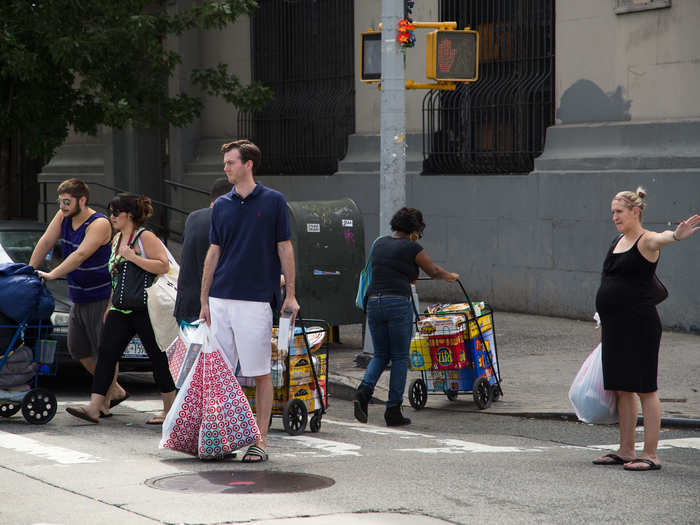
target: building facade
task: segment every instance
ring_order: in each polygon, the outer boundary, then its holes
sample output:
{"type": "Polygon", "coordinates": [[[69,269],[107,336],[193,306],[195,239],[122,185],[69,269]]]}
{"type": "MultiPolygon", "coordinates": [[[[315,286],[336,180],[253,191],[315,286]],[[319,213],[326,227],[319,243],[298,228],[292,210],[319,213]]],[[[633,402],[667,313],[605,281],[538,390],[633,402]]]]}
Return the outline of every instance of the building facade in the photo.
{"type": "MultiPolygon", "coordinates": [[[[423,244],[436,262],[458,273],[473,299],[486,299],[497,309],[588,319],[592,314],[604,255],[616,232],[610,218],[610,200],[617,191],[644,186],[649,194],[644,226],[654,230],[671,229],[677,221],[700,210],[700,98],[700,35],[695,26],[700,17],[700,1],[683,0],[417,0],[412,18],[423,21],[451,20],[480,31],[480,79],[474,84],[461,86],[454,92],[407,91],[406,101],[407,145],[407,204],[424,210],[427,226],[423,244]]],[[[147,193],[187,210],[203,205],[203,198],[162,183],[163,178],[207,189],[222,172],[219,144],[233,138],[251,138],[262,146],[264,162],[259,178],[267,185],[283,191],[289,200],[323,200],[352,197],[364,214],[367,245],[379,230],[379,139],[380,91],[360,81],[360,33],[380,23],[381,0],[261,0],[259,12],[224,30],[190,34],[172,43],[185,59],[169,90],[191,90],[187,82],[189,69],[225,62],[243,81],[260,80],[275,89],[276,99],[265,111],[242,115],[220,100],[208,99],[201,117],[189,127],[156,132],[103,130],[99,137],[72,136],[45,168],[42,177],[52,179],[73,175],[147,193]]],[[[663,250],[658,272],[671,294],[659,308],[664,326],[700,332],[700,278],[693,263],[700,258],[700,242],[696,239],[663,250]]],[[[425,30],[417,30],[417,46],[406,53],[406,78],[424,82],[425,30]]],[[[420,283],[421,297],[445,300],[459,299],[458,289],[441,283],[420,283]]],[[[174,230],[184,219],[172,215],[174,230]]]]}

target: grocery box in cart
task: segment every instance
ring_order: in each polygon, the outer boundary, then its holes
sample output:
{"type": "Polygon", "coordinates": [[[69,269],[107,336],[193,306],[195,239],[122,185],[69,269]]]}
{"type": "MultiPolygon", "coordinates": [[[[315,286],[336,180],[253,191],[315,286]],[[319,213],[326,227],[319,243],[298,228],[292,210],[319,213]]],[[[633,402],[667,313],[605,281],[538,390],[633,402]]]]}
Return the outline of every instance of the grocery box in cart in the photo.
{"type": "Polygon", "coordinates": [[[411,370],[418,371],[432,369],[432,360],[428,337],[418,333],[412,338],[410,345],[409,363],[411,370]]]}
{"type": "Polygon", "coordinates": [[[464,336],[465,332],[465,315],[455,314],[457,315],[431,316],[426,317],[418,321],[418,328],[420,335],[427,336],[432,362],[432,368],[437,370],[460,369],[468,365],[464,336]]]}

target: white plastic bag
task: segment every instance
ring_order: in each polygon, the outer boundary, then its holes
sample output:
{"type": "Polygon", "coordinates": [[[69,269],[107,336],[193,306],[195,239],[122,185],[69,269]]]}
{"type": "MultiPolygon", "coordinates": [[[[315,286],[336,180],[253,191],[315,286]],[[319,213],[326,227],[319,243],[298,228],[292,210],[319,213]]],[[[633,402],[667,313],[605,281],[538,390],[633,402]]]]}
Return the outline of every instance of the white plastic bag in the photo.
{"type": "Polygon", "coordinates": [[[155,281],[148,289],[147,305],[148,313],[158,345],[163,352],[167,349],[178,334],[178,325],[173,315],[177,292],[177,283],[179,272],[179,266],[170,252],[164,246],[169,262],[169,272],[165,274],[160,274],[155,281]]]}
{"type": "Polygon", "coordinates": [[[584,422],[598,424],[612,424],[618,421],[615,391],[604,390],[602,363],[602,344],[599,344],[583,363],[573,382],[569,391],[569,398],[579,419],[584,422]]]}
{"type": "Polygon", "coordinates": [[[185,342],[186,352],[177,378],[174,377],[176,388],[180,389],[184,383],[191,370],[193,365],[197,358],[203,346],[207,342],[209,335],[209,327],[205,322],[201,322],[193,331],[190,325],[186,328],[180,330],[180,337],[185,342]]]}

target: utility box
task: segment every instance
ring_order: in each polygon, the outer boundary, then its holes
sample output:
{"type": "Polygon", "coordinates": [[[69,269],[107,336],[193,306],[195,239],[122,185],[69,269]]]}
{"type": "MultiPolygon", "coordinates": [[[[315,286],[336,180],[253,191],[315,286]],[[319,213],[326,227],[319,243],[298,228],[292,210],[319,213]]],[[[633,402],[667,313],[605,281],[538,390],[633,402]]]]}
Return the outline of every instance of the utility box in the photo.
{"type": "Polygon", "coordinates": [[[364,228],[361,212],[353,200],[348,198],[339,200],[319,201],[288,201],[296,271],[296,296],[301,308],[302,318],[324,319],[332,326],[363,322],[364,314],[355,304],[359,275],[365,263],[364,228]]]}

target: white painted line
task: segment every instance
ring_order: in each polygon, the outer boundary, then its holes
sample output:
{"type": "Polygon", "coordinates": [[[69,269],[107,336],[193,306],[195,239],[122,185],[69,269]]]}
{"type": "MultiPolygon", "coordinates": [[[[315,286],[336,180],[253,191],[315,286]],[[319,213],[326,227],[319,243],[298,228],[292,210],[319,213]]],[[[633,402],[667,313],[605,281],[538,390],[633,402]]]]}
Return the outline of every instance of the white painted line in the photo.
{"type": "Polygon", "coordinates": [[[390,435],[405,439],[420,437],[427,438],[435,438],[435,435],[424,434],[391,428],[375,426],[366,424],[351,423],[328,419],[324,417],[322,422],[325,423],[348,427],[361,432],[379,435],[390,435]]]}
{"type": "MultiPolygon", "coordinates": [[[[700,438],[681,438],[677,439],[669,439],[659,440],[658,449],[679,448],[685,448],[700,449],[700,438]]],[[[616,450],[619,445],[617,444],[609,444],[605,445],[592,445],[585,448],[605,450],[616,450]]],[[[634,444],[636,449],[643,449],[645,443],[641,442],[638,442],[634,444]]]]}
{"type": "Polygon", "coordinates": [[[332,456],[343,456],[345,455],[360,456],[362,455],[357,451],[362,447],[353,444],[315,438],[302,435],[296,436],[271,436],[267,436],[272,439],[281,439],[290,441],[294,441],[306,447],[318,449],[327,453],[332,456]]]}
{"type": "Polygon", "coordinates": [[[61,447],[48,445],[43,444],[33,439],[0,431],[0,447],[6,448],[36,456],[45,458],[60,464],[71,464],[94,463],[102,461],[102,459],[88,454],[61,447]]]}
{"type": "Polygon", "coordinates": [[[439,439],[438,442],[446,446],[442,447],[402,449],[396,449],[397,451],[408,452],[416,452],[428,454],[436,454],[440,453],[451,454],[476,453],[503,453],[536,452],[543,452],[545,448],[527,448],[507,446],[497,446],[452,439],[439,439]]]}
{"type": "MultiPolygon", "coordinates": [[[[112,410],[115,410],[119,407],[126,407],[139,412],[161,412],[163,409],[163,404],[161,400],[157,399],[150,400],[150,399],[144,400],[125,400],[112,410]]],[[[56,404],[59,406],[84,405],[88,402],[85,398],[80,400],[70,401],[60,401],[56,404]]]]}

